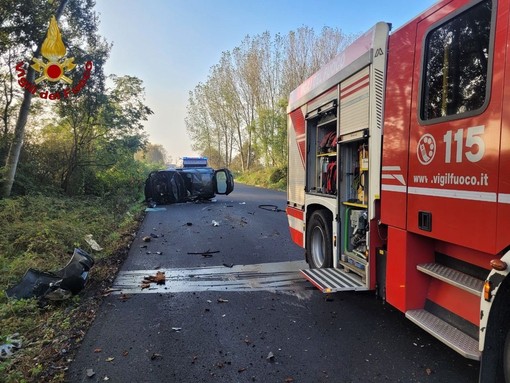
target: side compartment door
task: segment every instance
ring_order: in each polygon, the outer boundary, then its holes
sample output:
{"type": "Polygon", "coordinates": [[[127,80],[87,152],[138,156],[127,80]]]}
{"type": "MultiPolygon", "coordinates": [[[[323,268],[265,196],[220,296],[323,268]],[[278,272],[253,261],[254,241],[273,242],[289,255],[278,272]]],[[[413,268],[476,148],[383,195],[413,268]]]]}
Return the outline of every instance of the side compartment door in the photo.
{"type": "Polygon", "coordinates": [[[224,168],[220,169],[214,171],[214,176],[213,180],[214,184],[214,190],[216,194],[227,195],[231,193],[234,189],[234,178],[232,174],[229,169],[224,168]]]}
{"type": "Polygon", "coordinates": [[[488,252],[495,251],[495,232],[502,98],[506,35],[496,30],[495,26],[508,20],[497,20],[497,0],[470,1],[454,0],[419,22],[416,41],[414,81],[415,86],[412,92],[409,152],[409,174],[407,226],[410,231],[448,242],[488,252]]]}

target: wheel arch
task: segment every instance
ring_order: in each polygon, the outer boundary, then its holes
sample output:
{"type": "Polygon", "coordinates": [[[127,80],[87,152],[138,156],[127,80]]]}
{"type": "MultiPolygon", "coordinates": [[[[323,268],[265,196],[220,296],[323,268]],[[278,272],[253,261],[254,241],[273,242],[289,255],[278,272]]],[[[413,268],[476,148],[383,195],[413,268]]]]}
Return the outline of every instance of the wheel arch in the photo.
{"type": "Polygon", "coordinates": [[[312,215],[315,211],[321,210],[325,211],[326,214],[328,214],[328,220],[329,218],[332,223],[333,221],[333,212],[327,207],[323,205],[317,204],[311,204],[307,206],[306,214],[306,218],[307,222],[309,221],[312,215]]]}

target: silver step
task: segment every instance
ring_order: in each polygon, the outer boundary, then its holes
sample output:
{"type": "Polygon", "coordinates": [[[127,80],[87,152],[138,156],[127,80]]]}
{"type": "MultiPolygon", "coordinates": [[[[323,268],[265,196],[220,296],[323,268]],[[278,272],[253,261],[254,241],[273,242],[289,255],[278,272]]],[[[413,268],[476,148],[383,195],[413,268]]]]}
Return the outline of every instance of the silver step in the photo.
{"type": "Polygon", "coordinates": [[[483,281],[461,272],[436,263],[429,263],[417,265],[417,269],[425,273],[445,282],[478,296],[481,296],[483,288],[483,281]]]}
{"type": "Polygon", "coordinates": [[[468,359],[476,360],[480,360],[481,353],[478,348],[479,345],[477,340],[464,333],[436,316],[425,310],[410,310],[405,313],[406,317],[423,329],[468,359]]]}
{"type": "Polygon", "coordinates": [[[324,293],[328,293],[340,291],[353,291],[368,290],[365,284],[362,280],[361,277],[353,273],[349,273],[343,270],[335,268],[328,268],[324,269],[304,269],[300,271],[312,284],[324,293]]]}

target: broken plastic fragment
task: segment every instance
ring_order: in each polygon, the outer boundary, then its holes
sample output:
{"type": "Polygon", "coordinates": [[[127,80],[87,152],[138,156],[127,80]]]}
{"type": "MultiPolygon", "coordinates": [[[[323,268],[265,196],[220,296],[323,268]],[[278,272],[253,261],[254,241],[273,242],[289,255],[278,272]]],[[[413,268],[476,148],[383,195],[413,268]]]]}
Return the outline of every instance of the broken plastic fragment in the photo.
{"type": "Polygon", "coordinates": [[[153,353],[150,358],[151,360],[155,360],[155,359],[163,357],[160,355],[162,354],[154,353],[153,353]]]}
{"type": "Polygon", "coordinates": [[[3,360],[8,358],[12,356],[13,352],[21,348],[22,342],[19,338],[19,333],[15,333],[6,337],[6,343],[0,345],[0,360],[3,360]]]}
{"type": "Polygon", "coordinates": [[[219,226],[219,222],[218,222],[214,220],[212,220],[212,225],[215,227],[219,226]]]}
{"type": "Polygon", "coordinates": [[[92,234],[89,234],[85,235],[85,241],[90,245],[93,250],[98,251],[102,251],[103,249],[93,238],[92,234]]]}
{"type": "Polygon", "coordinates": [[[27,270],[20,283],[6,290],[6,294],[9,298],[26,299],[35,297],[53,300],[63,300],[79,292],[84,288],[90,269],[94,265],[94,260],[88,253],[81,249],[75,248],[72,257],[65,267],[55,272],[45,272],[32,269],[27,270]]]}
{"type": "Polygon", "coordinates": [[[94,376],[95,375],[95,371],[92,369],[90,368],[86,370],[86,374],[88,378],[90,378],[94,376]]]}

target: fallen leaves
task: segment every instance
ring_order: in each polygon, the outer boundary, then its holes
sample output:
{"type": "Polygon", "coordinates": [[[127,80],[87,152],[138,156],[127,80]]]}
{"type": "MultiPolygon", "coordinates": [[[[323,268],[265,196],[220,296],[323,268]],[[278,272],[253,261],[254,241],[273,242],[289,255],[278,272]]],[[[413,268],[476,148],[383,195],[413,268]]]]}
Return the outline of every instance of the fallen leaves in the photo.
{"type": "Polygon", "coordinates": [[[142,289],[149,288],[151,284],[151,283],[155,283],[158,285],[164,285],[166,281],[166,277],[164,272],[158,271],[157,270],[156,275],[145,276],[142,282],[141,287],[142,289]]]}

